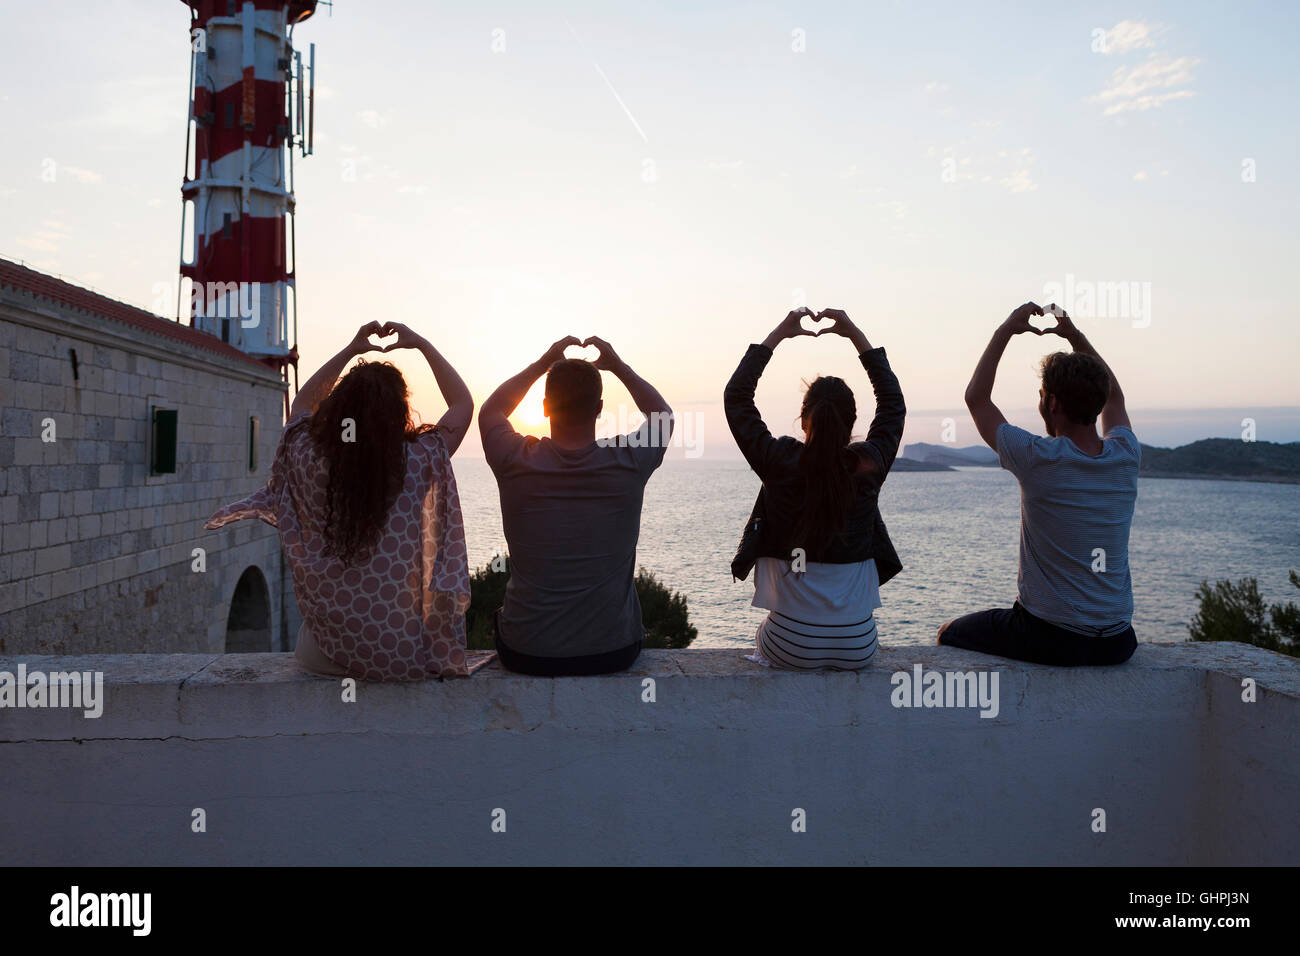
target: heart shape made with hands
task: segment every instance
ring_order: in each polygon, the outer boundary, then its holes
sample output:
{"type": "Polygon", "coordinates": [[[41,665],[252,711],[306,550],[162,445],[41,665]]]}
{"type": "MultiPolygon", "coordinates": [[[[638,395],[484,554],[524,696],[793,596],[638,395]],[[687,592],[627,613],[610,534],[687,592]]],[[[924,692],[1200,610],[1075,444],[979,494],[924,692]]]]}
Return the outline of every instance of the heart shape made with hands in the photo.
{"type": "Polygon", "coordinates": [[[1060,326],[1059,317],[1066,314],[1064,310],[1054,304],[1043,307],[1044,314],[1040,316],[1030,316],[1027,322],[1039,335],[1056,333],[1060,326]]]}
{"type": "Polygon", "coordinates": [[[385,331],[382,329],[377,333],[373,333],[369,336],[367,341],[375,348],[383,352],[387,352],[396,344],[398,333],[395,331],[385,331]],[[377,341],[377,339],[382,339],[387,341],[377,341]]]}
{"type": "Polygon", "coordinates": [[[800,328],[816,337],[826,332],[830,332],[834,327],[836,320],[829,316],[825,316],[819,319],[814,315],[805,315],[800,318],[800,328]],[[808,323],[812,323],[811,327],[808,323]]]}
{"type": "Polygon", "coordinates": [[[580,345],[574,344],[566,347],[564,351],[564,357],[570,359],[579,359],[594,363],[600,356],[599,348],[595,344],[587,345],[580,345]]]}

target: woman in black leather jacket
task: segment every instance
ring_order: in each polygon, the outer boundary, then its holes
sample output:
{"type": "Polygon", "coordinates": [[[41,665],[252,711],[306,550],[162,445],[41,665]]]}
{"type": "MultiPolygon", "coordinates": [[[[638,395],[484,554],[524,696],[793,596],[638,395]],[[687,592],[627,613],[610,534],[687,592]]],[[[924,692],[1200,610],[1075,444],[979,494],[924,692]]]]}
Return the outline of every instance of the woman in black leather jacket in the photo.
{"type": "Polygon", "coordinates": [[[755,567],[755,605],[770,611],[755,633],[759,662],[789,669],[858,669],[868,665],[878,644],[874,610],[880,606],[878,588],[902,569],[877,508],[879,491],[895,459],[901,438],[906,410],[901,389],[882,348],[874,348],[843,310],[827,309],[815,314],[806,308],[794,310],[758,345],[750,345],[724,391],[724,405],[729,426],[741,451],[763,484],[732,572],[743,578],[755,567]],[[842,378],[821,376],[807,388],[800,413],[805,439],[772,437],[753,402],[756,385],[776,346],[789,337],[825,334],[841,335],[853,344],[876,392],[876,412],[864,442],[849,441],[857,410],[852,391],[842,378]],[[803,317],[834,320],[832,326],[812,333],[801,326],[803,317]]]}

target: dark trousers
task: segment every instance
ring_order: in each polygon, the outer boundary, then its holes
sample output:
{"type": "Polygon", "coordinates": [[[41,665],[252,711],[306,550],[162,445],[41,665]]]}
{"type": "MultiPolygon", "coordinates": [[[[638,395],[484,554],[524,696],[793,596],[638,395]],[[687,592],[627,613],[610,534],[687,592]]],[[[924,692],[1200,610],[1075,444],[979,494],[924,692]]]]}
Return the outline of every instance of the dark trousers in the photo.
{"type": "Polygon", "coordinates": [[[614,651],[591,655],[567,657],[541,657],[517,652],[505,645],[500,637],[499,610],[494,613],[494,644],[502,665],[507,671],[536,676],[585,676],[618,672],[628,669],[637,659],[642,649],[642,641],[614,651]]]}
{"type": "Polygon", "coordinates": [[[1055,625],[1031,615],[1017,600],[1011,609],[994,609],[968,614],[953,621],[938,640],[942,644],[1030,662],[1060,666],[1091,666],[1120,664],[1128,660],[1136,649],[1136,637],[1131,625],[1120,633],[1108,636],[1084,635],[1055,625]]]}

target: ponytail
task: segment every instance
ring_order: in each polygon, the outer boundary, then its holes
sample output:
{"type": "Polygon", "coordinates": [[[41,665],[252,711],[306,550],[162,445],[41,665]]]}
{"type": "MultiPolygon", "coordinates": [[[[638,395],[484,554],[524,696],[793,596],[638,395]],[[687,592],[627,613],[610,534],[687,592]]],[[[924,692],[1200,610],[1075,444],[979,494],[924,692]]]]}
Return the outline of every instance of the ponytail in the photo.
{"type": "Polygon", "coordinates": [[[807,555],[820,554],[846,525],[854,494],[851,474],[845,455],[856,416],[856,406],[852,392],[843,380],[835,377],[819,377],[806,391],[801,416],[806,426],[807,440],[802,450],[799,466],[804,488],[804,500],[795,528],[793,546],[803,548],[807,555]]]}

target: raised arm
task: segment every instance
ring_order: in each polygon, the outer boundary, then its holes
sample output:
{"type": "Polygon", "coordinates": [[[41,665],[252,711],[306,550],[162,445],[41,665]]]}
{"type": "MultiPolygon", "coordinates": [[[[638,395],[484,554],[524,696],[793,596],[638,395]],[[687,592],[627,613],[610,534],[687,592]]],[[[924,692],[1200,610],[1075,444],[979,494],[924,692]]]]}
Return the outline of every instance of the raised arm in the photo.
{"type": "Polygon", "coordinates": [[[346,346],[322,365],[298,390],[290,410],[290,419],[302,411],[314,412],[328,395],[343,370],[353,358],[371,351],[385,351],[368,341],[371,335],[385,336],[390,333],[376,321],[362,326],[346,346]]]}
{"type": "Polygon", "coordinates": [[[520,403],[537,380],[544,375],[553,363],[563,357],[564,350],[571,345],[582,345],[581,341],[574,336],[566,336],[549,347],[543,356],[520,372],[500,385],[481,406],[478,418],[481,435],[485,436],[494,428],[503,424],[508,425],[508,417],[520,403]]]}
{"type": "Polygon", "coordinates": [[[768,474],[768,465],[777,442],[764,423],[753,401],[757,383],[776,346],[786,339],[801,335],[816,336],[799,325],[803,317],[813,315],[810,309],[800,308],[790,312],[765,339],[763,343],[750,346],[724,389],[724,409],[730,429],[740,451],[761,479],[768,474]]]}
{"type": "Polygon", "coordinates": [[[1103,408],[1100,417],[1103,436],[1114,427],[1122,427],[1131,428],[1122,391],[1112,368],[1105,362],[1082,332],[1075,326],[1064,310],[1052,305],[1047,308],[1057,317],[1057,326],[1044,330],[1044,334],[1056,334],[1066,339],[1074,351],[1092,355],[1106,366],[1110,381],[1110,389],[1107,402],[1103,408]]]}
{"type": "Polygon", "coordinates": [[[671,435],[673,424],[672,410],[666,401],[656,389],[632,370],[630,366],[617,355],[607,341],[591,335],[580,344],[584,346],[594,345],[601,353],[593,363],[598,370],[610,372],[624,385],[639,410],[651,422],[657,414],[665,423],[662,433],[664,441],[671,435]]]}
{"type": "Polygon", "coordinates": [[[866,439],[850,446],[861,462],[860,470],[877,472],[882,480],[892,467],[901,441],[906,413],[906,409],[900,383],[888,364],[883,348],[873,348],[865,335],[850,319],[843,309],[823,309],[816,317],[833,319],[835,324],[829,328],[820,330],[818,334],[837,334],[849,339],[869,376],[875,396],[876,408],[866,439]]]}
{"type": "Polygon", "coordinates": [[[419,350],[430,366],[442,396],[449,407],[437,424],[437,429],[443,433],[448,455],[454,454],[465,436],[473,416],[473,401],[470,391],[461,377],[444,357],[427,339],[400,323],[386,323],[383,334],[398,333],[397,341],[388,346],[385,351],[407,348],[419,350]]]}
{"type": "Polygon", "coordinates": [[[1015,309],[994,333],[979,361],[965,392],[965,401],[981,437],[993,450],[997,451],[996,437],[999,426],[1007,420],[993,402],[991,396],[998,366],[1008,343],[1014,335],[1026,332],[1043,333],[1029,323],[1030,316],[1043,315],[1043,309],[1032,301],[1015,309]]]}

